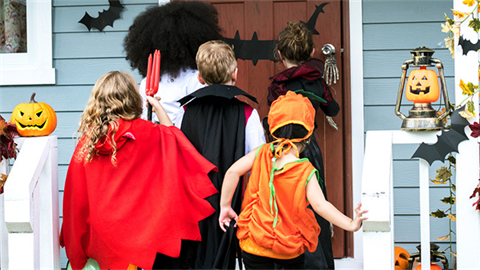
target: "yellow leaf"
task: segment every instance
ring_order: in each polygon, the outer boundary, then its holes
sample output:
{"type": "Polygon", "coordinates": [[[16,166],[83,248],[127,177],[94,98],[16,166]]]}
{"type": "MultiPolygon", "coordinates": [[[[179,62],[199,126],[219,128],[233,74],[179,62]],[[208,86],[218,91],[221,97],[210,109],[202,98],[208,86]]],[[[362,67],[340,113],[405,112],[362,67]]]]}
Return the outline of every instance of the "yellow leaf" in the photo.
{"type": "Polygon", "coordinates": [[[450,238],[450,235],[447,235],[443,237],[435,237],[436,239],[440,241],[444,241],[450,238]]]}
{"type": "Polygon", "coordinates": [[[473,0],[464,0],[463,3],[464,4],[470,6],[468,7],[472,7],[475,3],[477,1],[473,0]]]}
{"type": "Polygon", "coordinates": [[[447,23],[443,24],[441,24],[442,28],[442,32],[447,33],[451,31],[450,28],[451,28],[449,24],[447,23]]]}
{"type": "Polygon", "coordinates": [[[451,221],[455,222],[456,220],[456,215],[450,214],[447,215],[447,216],[451,221]]]}
{"type": "Polygon", "coordinates": [[[446,181],[439,181],[432,179],[430,179],[430,181],[437,185],[440,184],[446,184],[446,181]]]}
{"type": "Polygon", "coordinates": [[[470,119],[472,117],[474,117],[474,115],[470,113],[467,109],[464,110],[459,112],[459,115],[463,117],[463,118],[470,119]]]}

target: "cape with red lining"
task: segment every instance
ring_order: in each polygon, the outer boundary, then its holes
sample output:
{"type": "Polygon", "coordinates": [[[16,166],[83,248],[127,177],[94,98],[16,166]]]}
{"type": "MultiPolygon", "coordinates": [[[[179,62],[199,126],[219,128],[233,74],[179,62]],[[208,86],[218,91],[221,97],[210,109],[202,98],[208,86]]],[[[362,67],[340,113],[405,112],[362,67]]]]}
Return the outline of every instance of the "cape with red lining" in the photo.
{"type": "Polygon", "coordinates": [[[147,270],[152,268],[157,252],[173,257],[180,256],[181,239],[201,241],[198,222],[214,213],[214,208],[204,199],[218,192],[206,175],[217,167],[201,156],[178,128],[159,125],[140,119],[126,121],[119,119],[119,128],[114,137],[117,146],[116,167],[112,166],[111,155],[112,150],[109,143],[100,143],[96,145],[99,155],[94,156],[90,163],[79,161],[74,157],[82,145],[82,141],[78,144],[68,170],[64,192],[63,215],[63,224],[61,234],[61,245],[66,247],[67,256],[73,269],[82,269],[88,257],[96,259],[102,269],[126,269],[130,263],[147,270]]]}

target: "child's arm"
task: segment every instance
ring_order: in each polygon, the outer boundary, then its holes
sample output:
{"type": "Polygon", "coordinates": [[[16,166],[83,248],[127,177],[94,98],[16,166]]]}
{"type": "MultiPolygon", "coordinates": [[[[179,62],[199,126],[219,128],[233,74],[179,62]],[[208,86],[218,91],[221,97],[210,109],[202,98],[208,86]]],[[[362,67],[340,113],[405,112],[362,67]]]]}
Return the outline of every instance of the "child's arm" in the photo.
{"type": "Polygon", "coordinates": [[[153,97],[147,96],[147,102],[151,104],[152,105],[152,109],[156,114],[159,121],[161,125],[170,126],[174,125],[173,124],[168,115],[161,104],[159,102],[159,97],[153,97]]]}
{"type": "Polygon", "coordinates": [[[310,203],[315,211],[317,213],[327,220],[331,222],[335,225],[345,230],[350,231],[357,231],[360,229],[363,220],[368,218],[361,216],[369,210],[361,210],[361,203],[357,204],[355,208],[356,218],[353,220],[342,213],[334,206],[330,202],[326,201],[322,191],[318,183],[316,175],[313,175],[306,187],[306,192],[307,198],[310,203]]]}
{"type": "Polygon", "coordinates": [[[219,224],[222,230],[226,232],[225,225],[229,226],[231,220],[233,219],[238,220],[238,216],[235,212],[231,207],[231,202],[240,177],[246,174],[252,168],[255,158],[256,153],[258,148],[256,148],[233,164],[227,171],[224,178],[221,194],[220,205],[220,209],[219,224]]]}

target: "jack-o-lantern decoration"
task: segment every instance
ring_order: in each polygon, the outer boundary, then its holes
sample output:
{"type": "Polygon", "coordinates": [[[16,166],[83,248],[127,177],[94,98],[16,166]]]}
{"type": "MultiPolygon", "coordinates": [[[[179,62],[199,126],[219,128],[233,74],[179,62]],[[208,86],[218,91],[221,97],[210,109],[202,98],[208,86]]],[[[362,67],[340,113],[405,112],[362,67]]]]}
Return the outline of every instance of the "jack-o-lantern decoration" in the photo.
{"type": "Polygon", "coordinates": [[[13,111],[10,122],[16,124],[18,133],[22,136],[26,137],[37,136],[46,136],[52,133],[55,129],[57,125],[57,118],[55,112],[50,105],[42,102],[36,102],[34,99],[36,93],[33,93],[30,100],[30,103],[22,103],[16,106],[13,111]]]}
{"type": "MultiPolygon", "coordinates": [[[[430,264],[430,269],[433,270],[442,270],[442,267],[437,264],[433,263],[430,264]]],[[[421,264],[420,264],[414,269],[416,270],[420,270],[422,269],[421,264]]]]}
{"type": "Polygon", "coordinates": [[[426,69],[426,67],[422,67],[419,69],[413,70],[411,71],[407,81],[406,96],[407,100],[411,101],[415,103],[431,103],[437,101],[439,97],[439,84],[438,77],[436,72],[432,70],[426,69]]]}
{"type": "Polygon", "coordinates": [[[410,256],[410,254],[404,249],[400,247],[396,247],[394,248],[395,260],[395,270],[406,270],[408,267],[408,263],[409,265],[408,259],[410,256]]]}

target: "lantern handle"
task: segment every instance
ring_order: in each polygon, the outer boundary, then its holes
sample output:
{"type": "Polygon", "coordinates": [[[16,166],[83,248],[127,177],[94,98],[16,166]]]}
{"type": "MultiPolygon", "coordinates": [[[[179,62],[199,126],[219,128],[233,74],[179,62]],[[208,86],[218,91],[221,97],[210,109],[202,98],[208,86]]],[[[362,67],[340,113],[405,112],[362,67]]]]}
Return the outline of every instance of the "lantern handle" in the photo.
{"type": "Polygon", "coordinates": [[[442,90],[444,96],[445,112],[440,116],[439,117],[440,120],[442,120],[448,116],[451,112],[451,110],[449,106],[449,98],[446,86],[446,82],[445,81],[443,63],[438,59],[432,58],[431,61],[435,63],[439,73],[442,90]]]}
{"type": "Polygon", "coordinates": [[[402,71],[399,88],[398,93],[397,100],[395,108],[395,114],[401,118],[403,120],[407,119],[406,118],[406,116],[402,113],[400,111],[401,102],[403,94],[404,87],[405,85],[405,81],[407,70],[409,65],[413,63],[413,60],[411,59],[407,60],[406,60],[402,66],[402,71]]]}

